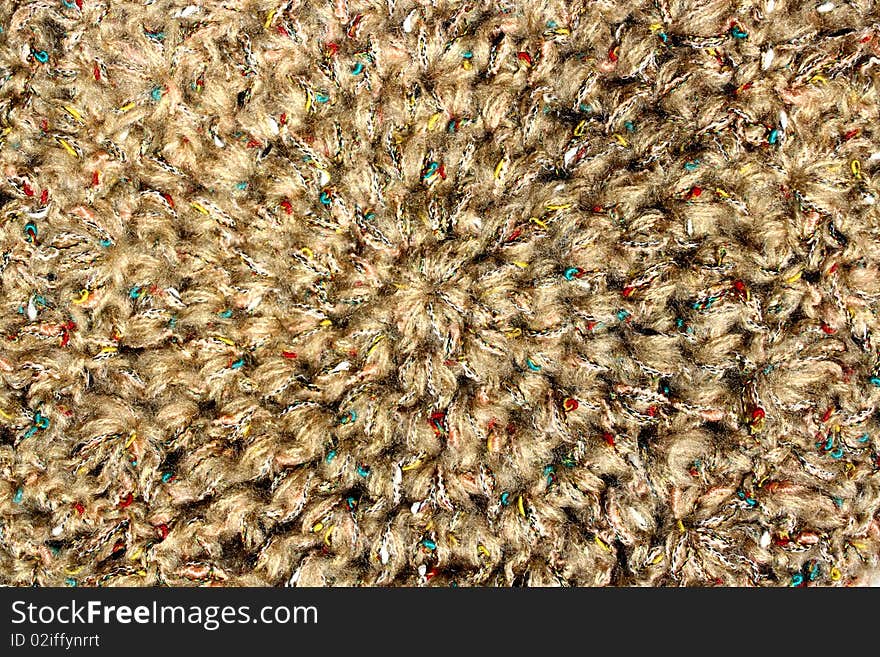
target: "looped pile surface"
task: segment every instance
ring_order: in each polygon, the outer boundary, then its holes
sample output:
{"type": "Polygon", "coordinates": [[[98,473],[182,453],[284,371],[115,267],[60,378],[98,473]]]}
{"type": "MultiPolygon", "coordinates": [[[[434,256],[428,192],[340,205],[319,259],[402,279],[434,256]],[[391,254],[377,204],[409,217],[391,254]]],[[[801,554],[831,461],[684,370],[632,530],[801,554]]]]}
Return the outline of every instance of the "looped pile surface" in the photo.
{"type": "Polygon", "coordinates": [[[877,199],[879,43],[875,2],[727,1],[413,2],[135,2],[1,1],[0,34],[0,582],[16,585],[733,585],[857,585],[877,559],[879,371],[875,336],[880,291],[877,199]]]}

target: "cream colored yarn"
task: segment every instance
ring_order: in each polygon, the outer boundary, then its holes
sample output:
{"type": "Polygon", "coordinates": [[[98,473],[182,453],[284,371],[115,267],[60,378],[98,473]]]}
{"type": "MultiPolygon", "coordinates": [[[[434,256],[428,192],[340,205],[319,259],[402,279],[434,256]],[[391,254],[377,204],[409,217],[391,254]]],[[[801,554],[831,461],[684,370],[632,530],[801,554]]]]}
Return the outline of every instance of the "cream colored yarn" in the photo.
{"type": "Polygon", "coordinates": [[[0,582],[13,585],[591,585],[850,585],[877,561],[879,371],[874,335],[880,286],[876,168],[880,38],[874,1],[538,2],[367,1],[259,2],[0,1],[0,300],[0,582]]]}

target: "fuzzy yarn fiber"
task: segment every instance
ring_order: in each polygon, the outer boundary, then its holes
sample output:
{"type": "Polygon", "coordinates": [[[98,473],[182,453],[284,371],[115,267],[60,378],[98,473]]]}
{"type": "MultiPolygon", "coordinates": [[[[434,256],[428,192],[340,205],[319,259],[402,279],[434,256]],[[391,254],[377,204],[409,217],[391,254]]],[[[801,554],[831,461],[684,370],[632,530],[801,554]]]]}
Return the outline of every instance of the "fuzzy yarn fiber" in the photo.
{"type": "Polygon", "coordinates": [[[877,209],[880,37],[874,0],[438,1],[397,0],[225,1],[0,0],[0,583],[15,585],[460,585],[834,586],[860,584],[877,563],[880,501],[878,327],[880,219],[877,209]]]}

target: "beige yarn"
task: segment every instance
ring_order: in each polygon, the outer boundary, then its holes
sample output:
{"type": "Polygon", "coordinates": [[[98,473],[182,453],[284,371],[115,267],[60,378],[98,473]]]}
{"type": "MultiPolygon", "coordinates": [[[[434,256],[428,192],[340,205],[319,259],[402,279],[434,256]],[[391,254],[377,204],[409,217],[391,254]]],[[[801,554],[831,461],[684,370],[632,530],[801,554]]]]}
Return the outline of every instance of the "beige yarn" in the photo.
{"type": "Polygon", "coordinates": [[[880,292],[876,169],[880,38],[874,1],[538,2],[367,1],[258,2],[0,1],[0,252],[0,582],[15,585],[652,585],[848,585],[878,563],[878,510],[876,310],[880,292]]]}

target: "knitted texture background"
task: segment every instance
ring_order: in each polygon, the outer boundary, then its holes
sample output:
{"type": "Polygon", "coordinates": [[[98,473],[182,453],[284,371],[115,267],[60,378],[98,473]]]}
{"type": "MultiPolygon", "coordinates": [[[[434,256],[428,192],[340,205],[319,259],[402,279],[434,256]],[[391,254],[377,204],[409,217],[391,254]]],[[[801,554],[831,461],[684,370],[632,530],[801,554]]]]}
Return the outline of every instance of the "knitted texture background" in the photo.
{"type": "Polygon", "coordinates": [[[878,324],[880,224],[878,210],[880,47],[877,4],[871,0],[548,1],[474,2],[395,0],[236,1],[0,0],[0,583],[16,585],[650,585],[849,585],[862,583],[878,559],[880,505],[878,324]]]}

